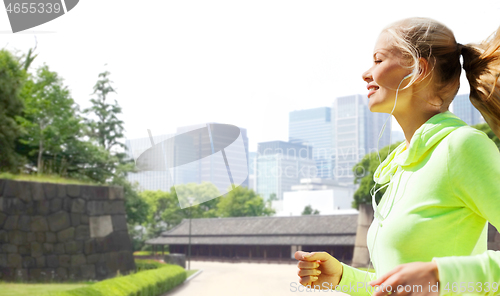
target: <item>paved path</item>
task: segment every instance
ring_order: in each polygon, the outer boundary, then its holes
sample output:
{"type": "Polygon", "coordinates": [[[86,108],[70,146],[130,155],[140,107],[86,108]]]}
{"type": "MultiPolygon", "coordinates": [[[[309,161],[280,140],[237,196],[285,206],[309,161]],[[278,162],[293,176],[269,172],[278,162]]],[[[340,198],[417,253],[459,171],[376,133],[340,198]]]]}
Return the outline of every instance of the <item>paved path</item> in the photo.
{"type": "MultiPolygon", "coordinates": [[[[288,264],[241,263],[225,263],[213,262],[191,261],[191,269],[203,269],[203,272],[194,278],[171,291],[165,294],[169,296],[269,296],[292,295],[312,295],[319,293],[326,293],[318,291],[300,292],[296,289],[300,286],[297,273],[298,269],[296,265],[288,264]]],[[[339,296],[348,294],[332,292],[326,292],[330,295],[334,295],[339,296]]]]}

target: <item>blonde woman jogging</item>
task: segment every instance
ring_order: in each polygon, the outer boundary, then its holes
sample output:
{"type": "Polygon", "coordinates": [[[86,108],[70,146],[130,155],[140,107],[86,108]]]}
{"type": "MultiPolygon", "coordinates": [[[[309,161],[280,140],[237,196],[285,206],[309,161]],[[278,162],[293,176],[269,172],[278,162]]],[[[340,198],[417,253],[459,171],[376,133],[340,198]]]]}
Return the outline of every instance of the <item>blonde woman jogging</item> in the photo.
{"type": "Polygon", "coordinates": [[[351,295],[500,295],[500,252],[487,251],[487,231],[488,221],[500,230],[500,154],[494,143],[482,132],[470,127],[448,110],[459,88],[461,69],[460,56],[470,87],[470,100],[481,113],[496,135],[500,137],[500,28],[484,43],[464,45],[457,43],[451,30],[439,22],[425,18],[411,18],[394,23],[382,31],[375,46],[372,67],[361,76],[367,84],[370,111],[392,114],[403,129],[406,141],[393,150],[375,171],[374,180],[379,186],[387,186],[386,192],[375,209],[375,218],[368,232],[367,242],[375,274],[357,269],[340,262],[326,252],[297,252],[300,283],[322,289],[336,289],[351,295]]]}

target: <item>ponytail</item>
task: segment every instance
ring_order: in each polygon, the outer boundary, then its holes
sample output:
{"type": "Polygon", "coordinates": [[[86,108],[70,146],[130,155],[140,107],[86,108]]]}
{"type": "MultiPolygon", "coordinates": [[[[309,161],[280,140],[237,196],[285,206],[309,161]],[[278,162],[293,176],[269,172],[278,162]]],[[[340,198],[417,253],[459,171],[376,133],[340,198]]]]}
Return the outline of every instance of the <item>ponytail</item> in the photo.
{"type": "Polygon", "coordinates": [[[458,45],[463,57],[463,67],[470,85],[470,98],[471,102],[480,112],[496,136],[500,139],[500,27],[492,36],[480,44],[476,44],[458,45]]]}

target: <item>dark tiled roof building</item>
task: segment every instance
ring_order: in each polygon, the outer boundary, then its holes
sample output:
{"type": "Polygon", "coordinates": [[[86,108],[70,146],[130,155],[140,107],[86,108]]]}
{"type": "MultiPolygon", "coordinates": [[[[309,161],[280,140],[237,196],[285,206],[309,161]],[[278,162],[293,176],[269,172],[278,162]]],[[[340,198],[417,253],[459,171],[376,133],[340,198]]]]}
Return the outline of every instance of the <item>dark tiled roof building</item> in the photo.
{"type": "MultiPolygon", "coordinates": [[[[355,242],[358,214],[339,215],[318,215],[283,217],[249,217],[192,219],[191,232],[191,257],[211,259],[279,260],[291,260],[296,250],[313,251],[326,251],[345,262],[351,261],[355,242]]],[[[170,230],[163,233],[160,237],[145,242],[152,245],[168,245],[171,253],[187,253],[189,238],[189,220],[183,220],[179,225],[170,230]]]]}

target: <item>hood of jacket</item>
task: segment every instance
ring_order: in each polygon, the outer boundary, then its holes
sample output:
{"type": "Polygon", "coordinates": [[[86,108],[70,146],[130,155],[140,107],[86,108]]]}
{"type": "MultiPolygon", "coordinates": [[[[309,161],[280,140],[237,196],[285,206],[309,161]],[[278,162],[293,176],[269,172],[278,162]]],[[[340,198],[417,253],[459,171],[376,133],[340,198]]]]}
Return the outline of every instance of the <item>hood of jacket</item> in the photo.
{"type": "Polygon", "coordinates": [[[406,149],[406,142],[401,143],[397,148],[393,150],[377,168],[374,174],[374,181],[379,184],[384,184],[390,181],[399,166],[403,167],[411,165],[418,162],[428,154],[426,153],[436,145],[451,132],[462,126],[468,125],[450,111],[446,111],[435,115],[417,129],[411,139],[408,149],[406,149]]]}

